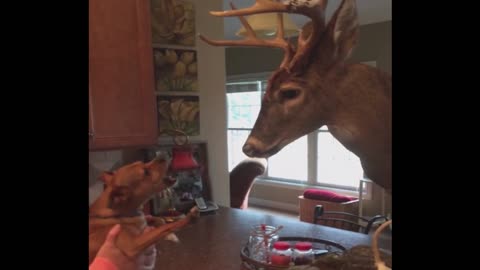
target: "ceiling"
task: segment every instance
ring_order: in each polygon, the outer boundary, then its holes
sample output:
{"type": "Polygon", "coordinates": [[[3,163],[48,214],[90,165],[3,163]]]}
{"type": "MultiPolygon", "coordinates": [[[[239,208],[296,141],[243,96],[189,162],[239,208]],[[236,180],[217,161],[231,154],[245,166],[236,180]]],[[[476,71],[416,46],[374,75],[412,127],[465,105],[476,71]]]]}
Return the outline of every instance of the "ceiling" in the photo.
{"type": "MultiPolygon", "coordinates": [[[[357,0],[357,5],[359,20],[361,25],[387,21],[392,20],[392,0],[357,0]]],[[[241,26],[239,19],[235,17],[226,17],[224,23],[224,34],[226,39],[239,39],[235,34],[241,26]]],[[[238,8],[242,8],[250,6],[256,1],[254,0],[224,0],[224,10],[230,10],[230,1],[238,8]]],[[[331,16],[340,4],[342,0],[328,0],[326,19],[329,20],[331,16]]],[[[298,27],[302,27],[309,19],[306,16],[290,14],[292,20],[296,23],[298,27]]]]}

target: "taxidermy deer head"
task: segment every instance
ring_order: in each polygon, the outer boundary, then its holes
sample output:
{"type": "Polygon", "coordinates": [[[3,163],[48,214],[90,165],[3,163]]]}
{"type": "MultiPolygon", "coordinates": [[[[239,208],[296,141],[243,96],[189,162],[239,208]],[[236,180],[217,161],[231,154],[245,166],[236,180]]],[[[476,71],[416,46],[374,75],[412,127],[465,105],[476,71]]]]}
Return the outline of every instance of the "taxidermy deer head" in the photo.
{"type": "Polygon", "coordinates": [[[211,40],[201,35],[201,39],[211,45],[218,46],[254,46],[280,48],[284,51],[284,58],[279,67],[269,79],[267,89],[262,101],[260,112],[252,131],[243,147],[243,152],[250,157],[268,157],[275,154],[288,144],[299,138],[326,125],[333,136],[347,148],[359,157],[367,177],[391,193],[391,76],[377,69],[363,64],[351,64],[346,62],[358,40],[358,20],[355,0],[343,0],[329,22],[325,24],[325,11],[328,0],[256,0],[255,4],[245,9],[235,9],[234,5],[230,11],[210,12],[215,16],[238,16],[248,33],[247,39],[234,41],[222,40],[211,40]],[[243,16],[269,12],[278,12],[278,29],[275,39],[263,40],[257,38],[254,32],[243,16]],[[296,48],[284,38],[281,12],[295,13],[307,16],[311,19],[303,28],[299,36],[296,48]]]}

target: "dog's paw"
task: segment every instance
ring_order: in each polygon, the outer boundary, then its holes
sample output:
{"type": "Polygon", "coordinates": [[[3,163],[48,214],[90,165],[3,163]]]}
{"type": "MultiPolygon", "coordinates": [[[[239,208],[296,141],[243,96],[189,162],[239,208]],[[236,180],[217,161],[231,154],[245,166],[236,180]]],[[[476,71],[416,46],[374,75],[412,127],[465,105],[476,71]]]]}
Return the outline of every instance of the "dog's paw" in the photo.
{"type": "Polygon", "coordinates": [[[192,218],[196,218],[200,217],[200,212],[198,207],[196,206],[195,206],[191,208],[188,215],[192,217],[192,218]]]}
{"type": "Polygon", "coordinates": [[[148,226],[158,227],[163,225],[167,223],[164,219],[164,218],[148,215],[149,216],[145,216],[148,226]]]}
{"type": "Polygon", "coordinates": [[[174,233],[171,233],[167,235],[167,237],[166,235],[164,239],[168,241],[171,241],[175,243],[179,243],[179,239],[178,238],[174,233]]]}

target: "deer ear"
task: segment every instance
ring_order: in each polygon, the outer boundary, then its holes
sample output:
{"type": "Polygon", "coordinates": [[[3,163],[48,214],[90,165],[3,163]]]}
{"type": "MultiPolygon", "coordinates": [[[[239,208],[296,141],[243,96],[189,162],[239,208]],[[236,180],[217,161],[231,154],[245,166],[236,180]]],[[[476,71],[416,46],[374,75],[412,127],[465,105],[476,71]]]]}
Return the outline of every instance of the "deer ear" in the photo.
{"type": "Polygon", "coordinates": [[[358,28],[358,20],[356,2],[355,0],[343,0],[340,6],[335,13],[329,23],[328,30],[333,44],[333,60],[336,62],[340,62],[346,60],[350,55],[357,42],[359,29],[358,28]]]}

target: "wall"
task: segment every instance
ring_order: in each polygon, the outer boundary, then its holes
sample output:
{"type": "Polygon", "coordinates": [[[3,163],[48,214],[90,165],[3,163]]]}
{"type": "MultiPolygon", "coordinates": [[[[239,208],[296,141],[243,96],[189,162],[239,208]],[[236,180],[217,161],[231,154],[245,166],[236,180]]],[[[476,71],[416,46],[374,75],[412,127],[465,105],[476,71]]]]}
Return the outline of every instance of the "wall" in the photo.
{"type": "Polygon", "coordinates": [[[276,209],[281,209],[293,213],[299,213],[298,204],[298,196],[302,195],[305,188],[300,186],[290,186],[287,188],[283,186],[272,184],[268,182],[256,182],[253,186],[249,198],[249,204],[254,205],[258,205],[276,209]]]}
{"type": "MultiPolygon", "coordinates": [[[[356,62],[373,61],[377,61],[377,67],[391,73],[391,21],[385,22],[361,26],[359,35],[360,39],[358,45],[353,52],[350,60],[356,62]]],[[[243,48],[233,47],[226,49],[226,70],[227,76],[261,72],[270,72],[277,69],[283,57],[283,53],[280,49],[266,48],[243,48]]]]}
{"type": "MultiPolygon", "coordinates": [[[[391,73],[392,67],[391,44],[391,21],[360,26],[360,39],[358,44],[352,54],[350,61],[355,62],[364,62],[375,61],[377,67],[391,73]]],[[[262,72],[270,72],[276,69],[283,57],[282,50],[264,48],[226,48],[226,67],[228,76],[262,72]]],[[[272,207],[285,209],[291,211],[297,211],[298,197],[302,192],[303,188],[295,187],[287,188],[276,185],[262,184],[258,183],[253,186],[249,199],[251,204],[259,203],[268,205],[272,207]]],[[[376,214],[381,212],[381,189],[374,185],[371,199],[366,200],[363,208],[366,215],[376,214]]],[[[386,213],[391,212],[391,197],[386,195],[385,202],[386,213]]]]}
{"type": "Polygon", "coordinates": [[[234,75],[238,75],[252,73],[266,72],[270,72],[276,69],[279,65],[283,57],[283,51],[279,49],[267,48],[244,48],[233,47],[229,48],[226,48],[226,66],[227,76],[234,75]]]}
{"type": "MultiPolygon", "coordinates": [[[[270,208],[279,209],[294,213],[299,213],[298,204],[298,196],[302,195],[306,187],[298,185],[298,186],[293,185],[291,186],[280,185],[273,183],[261,181],[256,181],[253,186],[249,198],[249,204],[252,205],[265,206],[270,208]]],[[[370,216],[380,214],[387,214],[392,212],[392,199],[390,195],[385,194],[385,198],[382,198],[382,189],[374,184],[370,197],[365,198],[363,201],[363,215],[370,216]],[[382,199],[384,204],[382,210],[382,199]]],[[[358,197],[358,192],[349,192],[344,194],[346,195],[358,197]]],[[[336,191],[340,193],[345,193],[342,191],[336,191]]]]}
{"type": "Polygon", "coordinates": [[[351,57],[351,62],[356,62],[377,61],[377,67],[387,72],[391,73],[392,69],[392,21],[385,22],[366,25],[360,27],[359,44],[355,49],[351,57]]]}
{"type": "MultiPolygon", "coordinates": [[[[200,129],[201,134],[200,139],[207,141],[208,147],[209,170],[210,174],[212,189],[212,195],[214,200],[217,204],[230,206],[229,183],[228,165],[227,156],[227,136],[226,132],[227,122],[226,96],[225,93],[226,74],[225,67],[225,48],[210,46],[197,38],[197,48],[199,61],[198,72],[200,88],[200,129]]],[[[223,6],[223,0],[212,0],[208,1],[200,0],[191,0],[196,6],[196,11],[197,33],[200,33],[212,39],[223,39],[223,19],[209,15],[209,12],[213,10],[222,10],[223,6]]]]}
{"type": "MultiPolygon", "coordinates": [[[[221,205],[229,205],[229,197],[228,164],[226,158],[227,154],[226,119],[225,72],[225,57],[224,48],[207,45],[197,38],[196,47],[198,58],[198,79],[200,87],[200,136],[191,139],[206,141],[208,145],[209,170],[211,179],[213,200],[221,205]]],[[[131,160],[142,158],[136,150],[118,150],[105,152],[91,152],[89,158],[89,175],[90,203],[96,198],[101,190],[102,185],[96,180],[101,171],[109,169],[116,164],[126,164],[131,160]]],[[[197,33],[201,33],[213,39],[223,39],[223,20],[212,16],[208,12],[212,10],[221,10],[223,6],[223,0],[190,0],[196,6],[196,25],[197,33]]]]}

